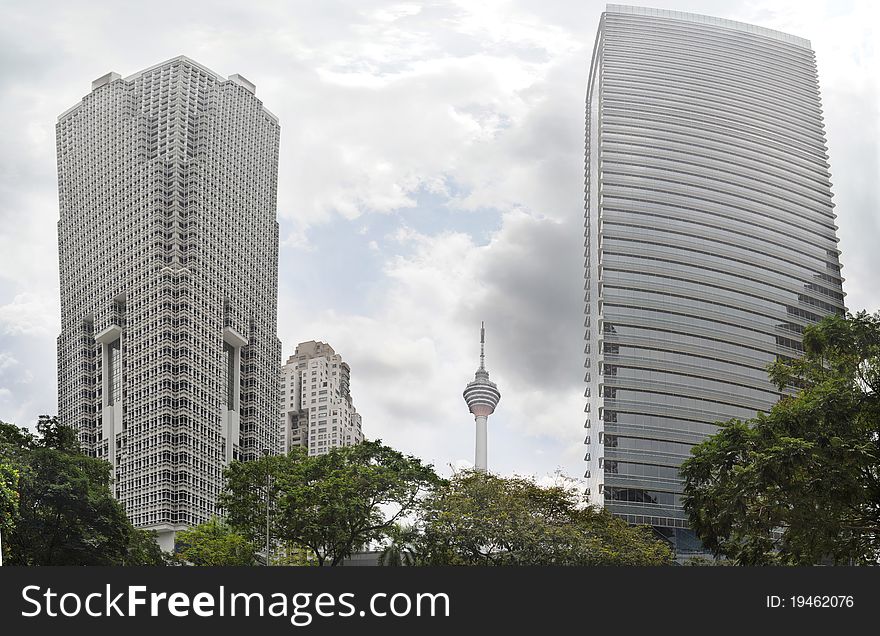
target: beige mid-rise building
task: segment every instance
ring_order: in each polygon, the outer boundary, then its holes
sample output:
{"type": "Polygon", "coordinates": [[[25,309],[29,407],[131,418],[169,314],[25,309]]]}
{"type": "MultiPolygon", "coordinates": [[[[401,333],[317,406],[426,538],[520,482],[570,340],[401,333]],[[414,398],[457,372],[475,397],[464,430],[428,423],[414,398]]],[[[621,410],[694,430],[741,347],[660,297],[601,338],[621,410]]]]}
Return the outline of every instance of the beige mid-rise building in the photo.
{"type": "Polygon", "coordinates": [[[289,452],[295,446],[304,446],[310,455],[324,454],[334,447],[349,446],[360,443],[364,439],[361,426],[361,417],[354,407],[350,392],[350,368],[329,344],[313,340],[298,344],[294,353],[282,367],[281,376],[281,409],[280,436],[284,452],[289,452]]]}

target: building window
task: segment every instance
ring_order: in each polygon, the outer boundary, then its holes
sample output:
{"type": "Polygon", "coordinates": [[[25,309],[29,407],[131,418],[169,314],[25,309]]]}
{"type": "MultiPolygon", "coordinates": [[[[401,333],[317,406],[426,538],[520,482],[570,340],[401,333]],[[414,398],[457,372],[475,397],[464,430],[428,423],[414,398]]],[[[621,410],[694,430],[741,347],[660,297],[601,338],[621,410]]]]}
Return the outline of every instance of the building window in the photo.
{"type": "Polygon", "coordinates": [[[117,339],[109,345],[108,366],[108,376],[109,380],[107,405],[114,405],[121,396],[121,340],[117,339]]]}
{"type": "Polygon", "coordinates": [[[224,381],[226,397],[226,405],[228,410],[235,410],[235,349],[229,344],[224,342],[223,357],[224,355],[223,366],[225,376],[224,381]]]}

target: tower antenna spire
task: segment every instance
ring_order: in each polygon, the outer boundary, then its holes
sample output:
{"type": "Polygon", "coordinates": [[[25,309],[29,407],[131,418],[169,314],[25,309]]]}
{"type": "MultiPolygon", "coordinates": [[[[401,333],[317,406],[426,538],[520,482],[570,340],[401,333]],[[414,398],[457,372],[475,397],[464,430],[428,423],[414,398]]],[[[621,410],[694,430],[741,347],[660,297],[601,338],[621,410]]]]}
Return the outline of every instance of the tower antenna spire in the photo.
{"type": "Polygon", "coordinates": [[[480,355],[480,369],[485,369],[485,330],[484,323],[485,322],[481,321],[481,332],[480,355]]]}

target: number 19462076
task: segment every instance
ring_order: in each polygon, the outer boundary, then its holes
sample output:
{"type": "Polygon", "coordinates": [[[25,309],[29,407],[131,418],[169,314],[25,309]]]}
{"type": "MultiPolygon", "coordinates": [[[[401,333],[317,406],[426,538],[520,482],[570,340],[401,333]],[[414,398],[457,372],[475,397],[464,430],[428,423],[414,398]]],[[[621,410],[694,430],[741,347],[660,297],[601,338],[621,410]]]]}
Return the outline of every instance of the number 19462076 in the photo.
{"type": "Polygon", "coordinates": [[[766,595],[766,607],[771,608],[850,608],[854,607],[854,597],[850,595],[793,595],[789,597],[783,597],[776,595],[766,595]]]}

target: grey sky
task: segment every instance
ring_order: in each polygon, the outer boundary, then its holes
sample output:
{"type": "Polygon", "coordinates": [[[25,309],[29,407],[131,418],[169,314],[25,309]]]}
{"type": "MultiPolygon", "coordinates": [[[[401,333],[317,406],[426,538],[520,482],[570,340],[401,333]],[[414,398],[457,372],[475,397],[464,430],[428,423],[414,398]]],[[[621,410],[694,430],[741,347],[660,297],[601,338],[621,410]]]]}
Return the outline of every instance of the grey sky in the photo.
{"type": "MultiPolygon", "coordinates": [[[[300,340],[327,340],[352,366],[352,391],[367,433],[443,467],[473,460],[473,423],[460,394],[477,365],[479,321],[487,320],[487,364],[504,397],[490,422],[489,463],[498,471],[545,474],[560,467],[576,476],[583,472],[583,346],[582,339],[583,103],[589,60],[603,3],[578,1],[408,2],[343,1],[77,2],[4,0],[0,28],[0,406],[0,419],[29,425],[39,413],[55,413],[55,339],[59,330],[54,125],[57,116],[87,94],[91,80],[112,70],[124,76],[183,53],[223,75],[239,73],[257,84],[257,96],[281,119],[279,330],[286,358],[300,340]]],[[[819,66],[849,308],[880,309],[880,286],[876,281],[880,219],[878,136],[877,10],[871,2],[645,2],[641,4],[726,17],[781,30],[812,40],[819,66]]]]}

